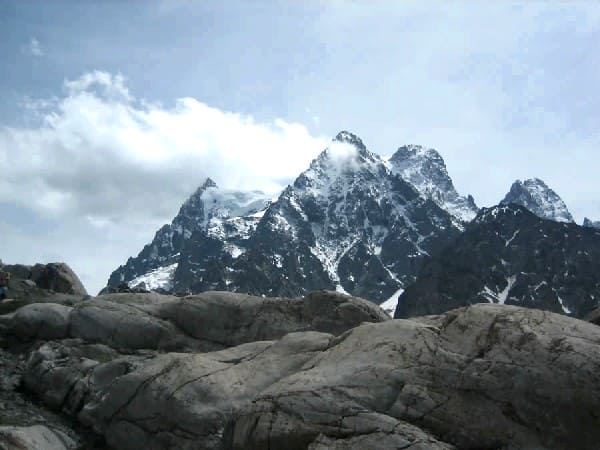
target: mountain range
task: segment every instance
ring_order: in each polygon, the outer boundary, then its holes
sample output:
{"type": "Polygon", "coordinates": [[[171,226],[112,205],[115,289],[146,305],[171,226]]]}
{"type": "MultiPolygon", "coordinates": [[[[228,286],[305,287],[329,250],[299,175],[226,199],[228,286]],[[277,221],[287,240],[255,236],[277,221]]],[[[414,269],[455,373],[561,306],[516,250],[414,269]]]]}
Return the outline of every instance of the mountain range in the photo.
{"type": "Polygon", "coordinates": [[[165,293],[194,293],[212,290],[225,290],[256,295],[298,297],[316,289],[329,289],[369,299],[392,314],[400,298],[397,317],[442,312],[460,305],[482,302],[515,303],[580,316],[598,304],[595,269],[600,261],[600,233],[593,230],[600,225],[587,219],[582,227],[578,226],[559,195],[538,178],[515,182],[497,208],[479,209],[472,196],[457,193],[441,155],[435,150],[416,145],[401,146],[389,159],[369,151],[358,136],[343,130],[275,200],[261,191],[242,192],[221,189],[209,178],[182,205],[173,221],[159,229],[150,243],[111,274],[104,292],[114,291],[125,284],[132,288],[155,290],[165,293]]]}

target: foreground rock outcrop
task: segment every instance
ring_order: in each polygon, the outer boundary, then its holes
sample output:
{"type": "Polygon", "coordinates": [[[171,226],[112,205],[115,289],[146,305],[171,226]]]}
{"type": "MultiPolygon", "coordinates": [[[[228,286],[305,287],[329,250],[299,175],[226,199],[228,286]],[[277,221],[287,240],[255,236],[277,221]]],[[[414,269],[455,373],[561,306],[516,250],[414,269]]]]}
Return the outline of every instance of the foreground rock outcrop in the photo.
{"type": "Polygon", "coordinates": [[[51,290],[56,293],[69,294],[77,296],[87,296],[87,291],[79,278],[71,268],[65,263],[58,262],[47,264],[36,264],[32,266],[18,264],[10,265],[1,265],[0,269],[9,272],[12,276],[12,289],[10,290],[12,298],[23,297],[25,293],[30,295],[32,292],[41,293],[39,290],[51,290]],[[37,291],[28,291],[26,287],[40,289],[37,291]]]}
{"type": "MultiPolygon", "coordinates": [[[[32,266],[19,264],[3,264],[0,260],[0,271],[9,273],[10,279],[8,286],[7,299],[0,303],[0,315],[12,313],[23,306],[35,303],[54,303],[63,305],[72,306],[90,298],[78,277],[65,263],[41,264],[36,264],[32,266]]],[[[6,320],[0,320],[0,329],[6,320]]]]}
{"type": "Polygon", "coordinates": [[[366,321],[382,321],[390,319],[379,307],[365,300],[326,291],[316,291],[301,299],[265,298],[225,292],[210,292],[182,298],[153,293],[145,294],[108,294],[82,302],[73,307],[49,303],[32,304],[19,309],[10,319],[6,334],[21,339],[49,339],[72,338],[105,344],[123,351],[142,349],[166,351],[207,351],[218,350],[249,342],[280,338],[291,332],[311,330],[339,334],[366,321]]]}
{"type": "Polygon", "coordinates": [[[329,449],[333,448],[488,449],[595,449],[600,438],[600,328],[594,324],[548,312],[505,305],[477,304],[440,315],[404,320],[388,320],[379,307],[362,300],[327,292],[315,292],[300,300],[266,299],[236,294],[214,292],[183,298],[145,294],[106,295],[77,305],[69,311],[44,304],[15,312],[4,329],[5,338],[24,347],[23,386],[28,392],[104,438],[109,449],[329,449]],[[36,326],[44,313],[53,318],[52,326],[36,326]],[[36,333],[22,331],[27,323],[36,333]]]}

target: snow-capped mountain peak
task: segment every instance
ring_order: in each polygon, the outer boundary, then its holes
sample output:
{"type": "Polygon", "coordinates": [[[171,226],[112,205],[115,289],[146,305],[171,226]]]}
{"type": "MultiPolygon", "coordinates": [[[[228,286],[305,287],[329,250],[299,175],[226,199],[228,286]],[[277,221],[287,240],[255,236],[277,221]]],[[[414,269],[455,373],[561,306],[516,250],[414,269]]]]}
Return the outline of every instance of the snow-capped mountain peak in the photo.
{"type": "Polygon", "coordinates": [[[538,178],[533,178],[522,181],[517,179],[512,185],[510,190],[502,201],[501,204],[515,203],[523,206],[540,217],[543,218],[560,222],[574,222],[573,218],[564,202],[556,192],[547,186],[545,182],[538,178]]]}
{"type": "Polygon", "coordinates": [[[361,150],[366,150],[366,147],[360,138],[354,134],[350,132],[346,131],[340,131],[333,140],[333,142],[341,142],[350,144],[361,150]]]}
{"type": "Polygon", "coordinates": [[[221,189],[211,178],[207,178],[193,194],[185,201],[178,214],[173,221],[173,226],[181,228],[180,232],[184,233],[187,229],[187,237],[196,229],[212,225],[233,218],[250,216],[266,209],[269,203],[269,197],[263,191],[242,191],[221,189]]]}
{"type": "Polygon", "coordinates": [[[205,212],[204,203],[202,198],[206,191],[210,189],[218,189],[216,184],[211,178],[207,178],[196,190],[193,194],[188,197],[181,207],[177,215],[173,221],[173,225],[179,229],[181,233],[185,233],[189,236],[194,230],[200,226],[204,219],[205,212]]]}
{"type": "Polygon", "coordinates": [[[236,192],[221,189],[209,179],[187,200],[173,223],[162,227],[150,244],[111,275],[108,286],[115,286],[122,282],[144,281],[147,286],[162,287],[171,292],[184,291],[227,290],[262,295],[297,296],[314,289],[334,289],[370,299],[378,303],[386,301],[391,304],[397,301],[402,289],[414,280],[423,260],[445,246],[458,235],[460,221],[422,194],[410,183],[392,172],[386,160],[368,150],[360,138],[343,130],[329,144],[274,202],[260,192],[236,192]]]}
{"type": "Polygon", "coordinates": [[[413,186],[419,193],[435,202],[443,209],[447,211],[460,223],[468,222],[476,216],[478,209],[471,195],[463,197],[458,194],[449,175],[443,158],[436,150],[418,145],[406,145],[399,148],[388,160],[389,166],[391,170],[413,186]]]}
{"type": "Polygon", "coordinates": [[[207,178],[183,204],[178,213],[170,224],[166,224],[157,231],[152,242],[144,247],[137,257],[130,259],[111,274],[108,285],[115,286],[125,281],[132,286],[144,282],[148,288],[162,288],[171,291],[177,284],[174,279],[183,258],[188,265],[190,256],[189,242],[195,235],[194,242],[205,239],[222,241],[222,250],[235,259],[245,251],[243,244],[252,233],[270,202],[270,197],[260,191],[240,191],[220,189],[212,179],[207,178]]]}
{"type": "MultiPolygon", "coordinates": [[[[457,232],[449,215],[420,195],[410,184],[393,174],[384,160],[378,155],[369,151],[358,137],[348,132],[341,132],[280,197],[268,210],[257,230],[263,241],[282,240],[282,244],[269,251],[278,254],[273,263],[278,270],[288,265],[297,267],[299,261],[306,261],[298,271],[300,278],[318,274],[320,279],[313,282],[357,295],[366,294],[375,301],[387,300],[414,277],[413,270],[436,244],[437,235],[443,240],[457,232]],[[394,248],[400,248],[408,255],[399,262],[394,248]],[[276,237],[267,239],[267,235],[276,237]]],[[[289,286],[282,286],[279,295],[289,286]]],[[[304,281],[309,288],[312,282],[304,281]]]]}

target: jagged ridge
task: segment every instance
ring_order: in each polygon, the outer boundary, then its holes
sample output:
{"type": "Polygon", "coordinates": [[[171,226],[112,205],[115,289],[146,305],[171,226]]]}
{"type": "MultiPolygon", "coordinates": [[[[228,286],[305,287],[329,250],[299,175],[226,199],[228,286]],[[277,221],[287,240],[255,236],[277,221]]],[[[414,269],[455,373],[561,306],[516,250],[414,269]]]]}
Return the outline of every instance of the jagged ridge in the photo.
{"type": "Polygon", "coordinates": [[[456,307],[483,302],[518,305],[542,309],[582,318],[597,306],[600,298],[600,231],[572,224],[539,218],[522,206],[510,203],[483,210],[454,243],[424,264],[416,282],[406,290],[399,300],[395,316],[399,318],[427,314],[438,314],[456,307]]]}

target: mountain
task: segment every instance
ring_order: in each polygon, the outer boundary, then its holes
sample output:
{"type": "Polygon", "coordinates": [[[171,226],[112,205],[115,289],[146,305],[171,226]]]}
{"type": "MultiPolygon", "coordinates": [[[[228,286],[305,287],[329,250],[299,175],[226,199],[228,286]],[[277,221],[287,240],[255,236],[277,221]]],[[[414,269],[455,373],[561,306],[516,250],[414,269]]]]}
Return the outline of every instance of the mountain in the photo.
{"type": "Polygon", "coordinates": [[[470,221],[476,216],[478,209],[472,196],[463,197],[458,194],[448,173],[443,159],[437,151],[417,145],[407,145],[399,148],[389,159],[391,170],[410,183],[420,193],[431,199],[443,209],[447,211],[456,219],[457,225],[461,226],[462,224],[470,221]]]}
{"type": "Polygon", "coordinates": [[[537,308],[582,318],[599,305],[600,297],[600,230],[540,218],[521,206],[512,203],[482,210],[460,237],[437,256],[424,263],[416,282],[405,291],[399,299],[395,317],[400,318],[425,314],[438,314],[460,306],[483,302],[518,305],[537,308]]]}
{"type": "Polygon", "coordinates": [[[586,227],[596,228],[600,228],[600,221],[593,221],[589,219],[586,217],[583,222],[583,226],[586,227]]]}
{"type": "Polygon", "coordinates": [[[137,257],[128,259],[125,265],[121,266],[110,275],[107,286],[115,287],[122,283],[126,283],[133,287],[142,284],[148,289],[163,289],[167,291],[176,291],[177,285],[175,278],[182,260],[185,267],[194,253],[190,248],[191,243],[219,241],[220,245],[211,257],[225,259],[234,259],[245,251],[244,244],[260,219],[261,212],[268,206],[270,198],[261,191],[246,192],[222,190],[208,177],[205,182],[186,200],[171,224],[165,225],[157,231],[152,242],[144,247],[137,257]]]}
{"type": "MultiPolygon", "coordinates": [[[[230,210],[225,220],[219,219],[216,233],[204,216],[206,190],[215,190],[215,186],[202,187],[190,200],[196,206],[192,212],[201,218],[197,222],[186,216],[193,225],[183,239],[162,253],[151,250],[158,245],[154,243],[110,277],[109,285],[122,282],[137,283],[157,279],[169,280],[160,286],[169,291],[200,291],[218,289],[261,295],[296,297],[314,289],[332,289],[367,298],[378,303],[397,298],[403,288],[414,281],[421,263],[426,256],[434,254],[461,232],[457,220],[430,198],[422,195],[410,184],[391,170],[387,161],[369,151],[358,137],[348,132],[340,132],[331,143],[265,211],[255,212],[266,205],[264,198],[253,210],[230,210]],[[150,266],[147,254],[166,255],[153,260],[150,266]],[[134,267],[136,272],[126,272],[128,266],[134,267]]],[[[170,236],[177,218],[173,223],[160,229],[155,240],[160,243],[163,235],[170,236]]]]}
{"type": "Polygon", "coordinates": [[[510,190],[500,204],[507,204],[512,203],[521,205],[540,217],[560,222],[574,222],[573,218],[566,205],[556,192],[550,188],[541,180],[537,178],[533,178],[524,181],[516,180],[510,190]]]}
{"type": "Polygon", "coordinates": [[[331,143],[267,210],[250,241],[249,249],[234,266],[236,273],[241,273],[236,286],[237,291],[273,295],[298,296],[309,290],[320,288],[334,289],[370,299],[378,303],[385,301],[414,279],[423,258],[439,249],[459,233],[450,215],[431,200],[422,196],[408,183],[391,172],[383,159],[368,150],[357,136],[341,131],[331,143]]]}

